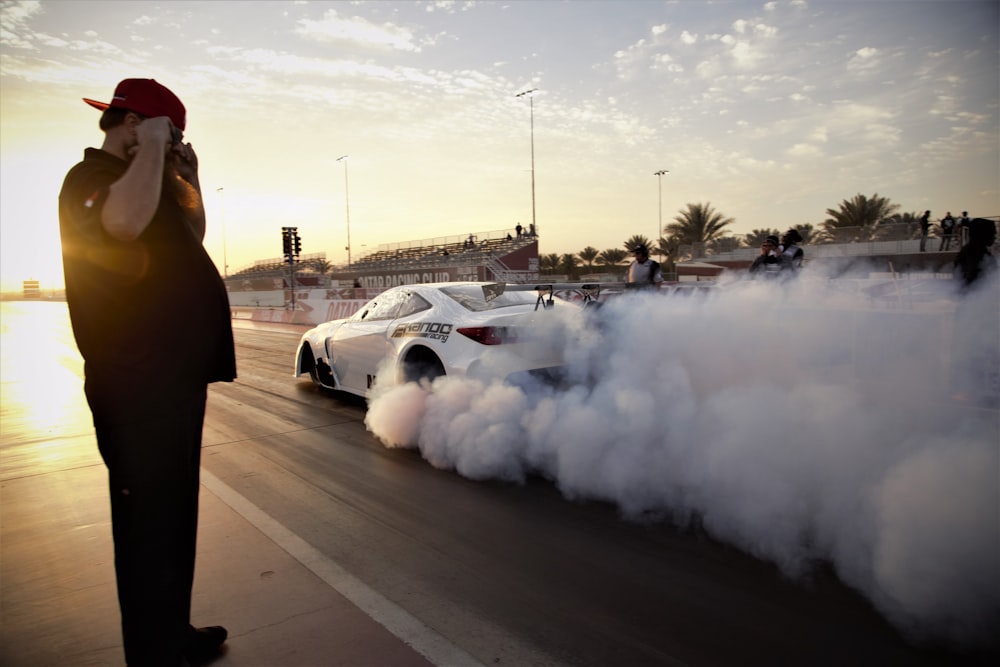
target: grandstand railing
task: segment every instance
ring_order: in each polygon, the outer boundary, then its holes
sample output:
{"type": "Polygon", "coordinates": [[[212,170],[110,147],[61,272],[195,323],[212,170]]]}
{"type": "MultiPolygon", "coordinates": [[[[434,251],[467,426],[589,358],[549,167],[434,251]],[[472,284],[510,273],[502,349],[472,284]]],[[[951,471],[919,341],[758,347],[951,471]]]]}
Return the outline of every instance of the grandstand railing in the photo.
{"type": "Polygon", "coordinates": [[[514,283],[521,283],[533,280],[537,280],[539,275],[539,271],[533,271],[515,270],[508,267],[496,256],[491,255],[485,259],[484,264],[493,274],[495,280],[514,283]]]}
{"type": "MultiPolygon", "coordinates": [[[[230,277],[237,277],[241,275],[249,274],[258,275],[264,272],[281,271],[288,271],[288,265],[287,260],[283,257],[273,258],[255,260],[250,266],[243,267],[232,273],[230,277]]],[[[326,261],[326,252],[318,252],[316,253],[303,254],[296,260],[296,270],[301,270],[326,261]]]]}
{"type": "Polygon", "coordinates": [[[526,236],[516,237],[508,232],[504,231],[459,236],[441,237],[401,243],[380,245],[379,249],[353,262],[351,268],[358,270],[405,269],[415,269],[437,266],[456,266],[483,265],[491,256],[507,254],[534,241],[535,237],[526,236]]]}
{"type": "MultiPolygon", "coordinates": [[[[515,242],[518,238],[513,229],[507,229],[472,233],[459,235],[441,236],[395,243],[381,244],[376,249],[375,253],[393,252],[397,250],[422,249],[437,247],[462,247],[464,242],[471,240],[475,246],[487,241],[495,241],[506,240],[509,234],[515,242]]],[[[522,233],[521,239],[535,238],[522,233]]]]}

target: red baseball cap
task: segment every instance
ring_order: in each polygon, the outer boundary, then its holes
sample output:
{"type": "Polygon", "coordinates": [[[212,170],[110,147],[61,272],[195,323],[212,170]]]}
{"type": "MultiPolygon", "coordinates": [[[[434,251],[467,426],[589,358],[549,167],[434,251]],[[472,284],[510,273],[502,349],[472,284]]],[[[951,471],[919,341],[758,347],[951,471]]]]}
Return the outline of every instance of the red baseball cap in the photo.
{"type": "Polygon", "coordinates": [[[149,118],[163,116],[169,117],[175,127],[183,131],[186,124],[186,110],[179,98],[166,87],[152,79],[125,79],[118,84],[110,104],[86,98],[82,100],[91,106],[103,111],[109,108],[123,108],[149,118]]]}

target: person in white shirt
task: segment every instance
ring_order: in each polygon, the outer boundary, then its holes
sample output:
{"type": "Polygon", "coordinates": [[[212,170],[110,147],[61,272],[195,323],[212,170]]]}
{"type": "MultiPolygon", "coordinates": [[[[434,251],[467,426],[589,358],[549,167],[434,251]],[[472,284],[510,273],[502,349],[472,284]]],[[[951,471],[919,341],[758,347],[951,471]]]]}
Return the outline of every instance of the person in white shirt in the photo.
{"type": "Polygon", "coordinates": [[[658,263],[650,259],[648,248],[639,244],[633,248],[634,261],[629,266],[626,278],[626,287],[636,289],[656,289],[663,281],[663,277],[658,263]]]}

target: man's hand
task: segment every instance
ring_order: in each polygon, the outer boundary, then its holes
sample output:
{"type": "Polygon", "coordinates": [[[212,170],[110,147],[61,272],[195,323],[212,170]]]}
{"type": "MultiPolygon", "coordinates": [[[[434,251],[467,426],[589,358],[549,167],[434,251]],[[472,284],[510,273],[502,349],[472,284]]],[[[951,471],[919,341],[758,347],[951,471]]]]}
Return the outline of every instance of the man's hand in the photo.
{"type": "Polygon", "coordinates": [[[163,145],[164,157],[169,150],[171,145],[173,126],[169,118],[164,116],[145,119],[136,125],[136,144],[128,151],[132,156],[141,149],[151,145],[163,145]]]}
{"type": "Polygon", "coordinates": [[[169,155],[172,160],[178,175],[186,181],[198,188],[199,184],[198,177],[198,161],[197,156],[190,143],[176,143],[171,146],[169,155]]]}

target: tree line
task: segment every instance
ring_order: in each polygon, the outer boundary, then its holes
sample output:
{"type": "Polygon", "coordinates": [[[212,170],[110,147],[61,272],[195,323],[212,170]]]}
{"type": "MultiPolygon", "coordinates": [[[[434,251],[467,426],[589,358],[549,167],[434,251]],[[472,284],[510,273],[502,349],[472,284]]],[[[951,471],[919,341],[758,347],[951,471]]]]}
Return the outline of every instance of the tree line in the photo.
{"type": "MultiPolygon", "coordinates": [[[[624,241],[623,247],[601,250],[588,246],[576,253],[539,255],[541,274],[565,274],[572,278],[595,271],[604,272],[620,269],[636,246],[646,246],[652,254],[659,257],[664,272],[675,272],[676,263],[693,257],[693,248],[700,246],[715,252],[724,252],[743,247],[758,247],[768,235],[780,236],[784,229],[760,228],[742,235],[732,235],[728,229],[736,220],[715,210],[710,203],[688,203],[665,229],[665,234],[654,242],[644,235],[634,235],[624,241]]],[[[826,209],[827,218],[817,225],[810,223],[793,225],[802,235],[805,244],[818,243],[877,240],[891,236],[895,238],[916,238],[920,235],[919,224],[920,212],[899,212],[900,206],[877,194],[870,197],[859,193],[852,198],[843,200],[836,209],[826,209]]]]}

